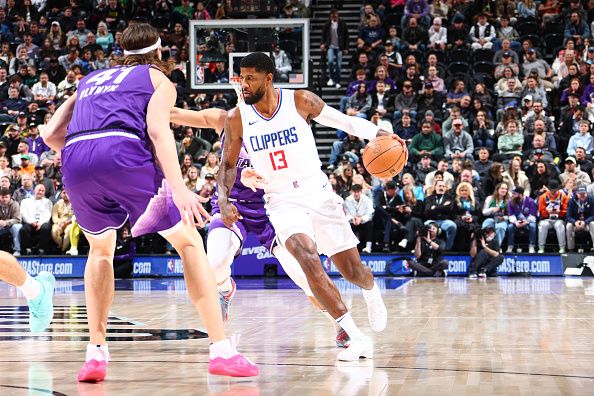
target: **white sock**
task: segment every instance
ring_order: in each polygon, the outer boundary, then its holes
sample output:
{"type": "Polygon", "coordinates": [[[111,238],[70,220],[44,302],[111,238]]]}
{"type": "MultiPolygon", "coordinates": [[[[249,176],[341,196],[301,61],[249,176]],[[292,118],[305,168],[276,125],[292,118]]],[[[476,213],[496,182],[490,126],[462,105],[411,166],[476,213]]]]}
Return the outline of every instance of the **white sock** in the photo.
{"type": "Polygon", "coordinates": [[[86,354],[86,361],[94,360],[99,361],[104,361],[109,362],[109,356],[110,358],[108,347],[107,345],[88,344],[86,354]]]}
{"type": "Polygon", "coordinates": [[[223,294],[228,294],[232,289],[232,285],[231,278],[229,277],[219,285],[218,286],[218,290],[223,294]]]}
{"type": "Polygon", "coordinates": [[[27,300],[33,300],[38,297],[41,291],[41,284],[37,280],[33,278],[28,274],[25,281],[22,285],[18,287],[25,296],[27,300]]]}
{"type": "Polygon", "coordinates": [[[364,338],[364,335],[358,328],[355,324],[349,311],[342,316],[335,321],[344,329],[351,339],[359,339],[364,338]]]}
{"type": "Polygon", "coordinates": [[[321,311],[333,324],[336,331],[337,332],[338,332],[342,329],[341,327],[333,317],[325,310],[321,310],[321,311]]]}
{"type": "Polygon", "coordinates": [[[372,246],[372,242],[366,242],[366,249],[367,249],[371,250],[372,246]]]}
{"type": "Polygon", "coordinates": [[[211,344],[209,350],[209,358],[212,359],[219,357],[224,359],[228,359],[238,354],[237,350],[231,344],[230,340],[228,338],[211,344]]]}
{"type": "Polygon", "coordinates": [[[373,296],[374,295],[381,295],[381,291],[379,289],[378,285],[374,282],[372,289],[367,290],[362,288],[362,293],[365,299],[369,299],[368,298],[373,296]]]}

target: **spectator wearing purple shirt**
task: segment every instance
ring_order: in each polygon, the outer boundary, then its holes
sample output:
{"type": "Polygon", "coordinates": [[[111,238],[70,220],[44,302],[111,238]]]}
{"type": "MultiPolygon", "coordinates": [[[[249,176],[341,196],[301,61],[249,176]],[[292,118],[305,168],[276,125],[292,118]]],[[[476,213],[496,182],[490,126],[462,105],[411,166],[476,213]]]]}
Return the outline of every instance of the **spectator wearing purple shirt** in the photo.
{"type": "Polygon", "coordinates": [[[512,253],[515,241],[515,234],[518,229],[528,229],[529,233],[529,252],[534,253],[537,240],[537,206],[534,200],[528,196],[524,196],[525,189],[519,186],[512,189],[512,195],[507,205],[507,213],[509,221],[507,229],[508,248],[506,253],[512,253]]]}
{"type": "Polygon", "coordinates": [[[396,85],[395,81],[389,78],[387,69],[383,65],[379,65],[376,69],[375,74],[376,79],[371,82],[368,87],[368,92],[374,92],[376,88],[375,88],[378,81],[383,81],[386,85],[386,91],[390,91],[390,92],[394,93],[396,89],[396,85]]]}
{"type": "Polygon", "coordinates": [[[366,77],[366,73],[364,69],[357,69],[356,72],[356,79],[350,82],[347,86],[345,96],[340,99],[340,105],[339,107],[340,111],[344,113],[346,109],[346,104],[349,97],[356,93],[359,86],[359,84],[363,83],[368,84],[366,77]]]}
{"type": "Polygon", "coordinates": [[[44,142],[39,133],[38,127],[36,123],[29,123],[29,135],[25,140],[29,146],[30,152],[36,154],[39,159],[42,153],[51,149],[44,143],[44,142]]]}
{"type": "Polygon", "coordinates": [[[581,102],[584,107],[590,108],[590,107],[594,106],[594,74],[593,74],[591,75],[590,76],[590,83],[585,87],[581,98],[581,102]]]}

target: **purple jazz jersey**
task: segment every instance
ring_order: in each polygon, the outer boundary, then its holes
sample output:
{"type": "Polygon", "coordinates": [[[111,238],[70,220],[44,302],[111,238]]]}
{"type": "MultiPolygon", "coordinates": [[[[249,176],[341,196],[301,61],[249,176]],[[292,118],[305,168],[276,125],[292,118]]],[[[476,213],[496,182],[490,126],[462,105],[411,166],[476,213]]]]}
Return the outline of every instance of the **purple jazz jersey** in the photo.
{"type": "Polygon", "coordinates": [[[77,220],[82,229],[91,234],[97,234],[120,227],[129,219],[134,236],[171,229],[182,219],[173,202],[162,172],[156,163],[146,129],[146,109],[154,90],[150,78],[148,65],[132,67],[107,69],[89,74],[79,85],[75,109],[68,129],[65,147],[62,151],[63,173],[63,182],[69,194],[77,220]]]}
{"type": "Polygon", "coordinates": [[[100,130],[104,131],[113,130],[130,131],[138,136],[142,141],[149,143],[147,135],[146,117],[147,105],[154,91],[149,72],[150,65],[140,65],[131,67],[116,67],[92,72],[80,81],[77,92],[76,106],[70,123],[67,129],[67,137],[74,133],[100,130]]]}
{"type": "MultiPolygon", "coordinates": [[[[264,204],[264,191],[259,189],[255,192],[242,184],[240,180],[242,170],[251,166],[249,155],[244,147],[242,146],[237,163],[237,176],[230,194],[230,198],[243,218],[234,225],[232,230],[239,238],[242,243],[246,239],[248,231],[256,234],[261,244],[271,252],[274,244],[276,234],[274,229],[268,218],[264,204]]],[[[218,193],[215,192],[212,202],[212,219],[209,228],[209,234],[213,229],[220,228],[226,228],[220,216],[220,209],[218,205],[218,193]]],[[[241,246],[236,255],[237,257],[241,251],[241,246]]],[[[221,141],[224,146],[224,136],[221,141]]]]}

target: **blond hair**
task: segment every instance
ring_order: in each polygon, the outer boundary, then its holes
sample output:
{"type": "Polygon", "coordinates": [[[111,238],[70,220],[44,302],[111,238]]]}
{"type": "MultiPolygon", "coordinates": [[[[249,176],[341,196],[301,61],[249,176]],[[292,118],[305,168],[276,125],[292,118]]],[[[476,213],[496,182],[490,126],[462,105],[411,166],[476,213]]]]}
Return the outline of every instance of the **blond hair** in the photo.
{"type": "Polygon", "coordinates": [[[461,205],[460,198],[460,192],[462,188],[466,188],[469,192],[469,199],[473,206],[477,206],[476,205],[473,189],[471,184],[467,182],[462,182],[457,186],[456,191],[456,196],[455,200],[459,206],[461,205]]]}

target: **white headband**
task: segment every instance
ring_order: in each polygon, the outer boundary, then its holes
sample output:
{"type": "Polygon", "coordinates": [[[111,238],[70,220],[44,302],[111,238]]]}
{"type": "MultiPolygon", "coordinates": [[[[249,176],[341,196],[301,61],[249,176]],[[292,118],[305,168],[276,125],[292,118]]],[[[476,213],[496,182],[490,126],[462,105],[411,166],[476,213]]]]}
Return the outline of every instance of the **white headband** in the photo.
{"type": "Polygon", "coordinates": [[[124,55],[139,55],[148,53],[152,51],[161,47],[161,40],[159,37],[155,44],[151,45],[151,46],[138,49],[134,50],[124,50],[124,55]]]}

